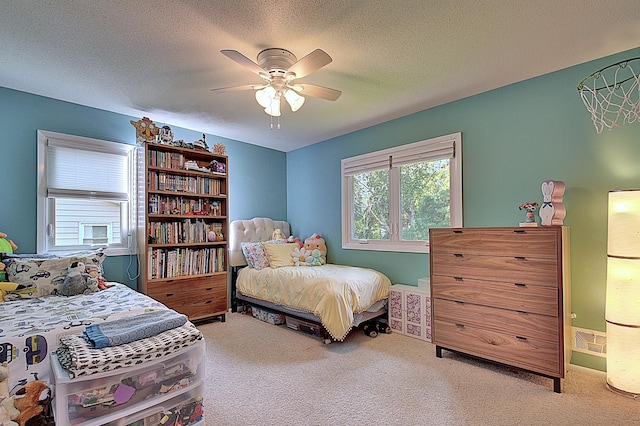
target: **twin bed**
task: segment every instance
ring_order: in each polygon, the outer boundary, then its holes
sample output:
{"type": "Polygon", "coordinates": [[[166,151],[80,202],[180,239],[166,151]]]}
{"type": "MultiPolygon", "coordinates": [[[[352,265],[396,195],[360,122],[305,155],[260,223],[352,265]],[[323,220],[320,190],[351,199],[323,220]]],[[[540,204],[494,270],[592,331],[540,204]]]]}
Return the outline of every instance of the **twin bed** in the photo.
{"type": "Polygon", "coordinates": [[[272,256],[268,266],[266,261],[261,263],[247,256],[247,244],[265,243],[271,240],[275,231],[279,229],[285,238],[291,235],[290,225],[284,221],[277,221],[267,218],[256,218],[249,220],[237,220],[230,223],[230,264],[232,268],[232,309],[237,310],[240,305],[256,306],[280,313],[290,317],[321,325],[326,342],[344,340],[350,330],[367,321],[386,315],[390,281],[384,274],[371,269],[331,264],[325,264],[318,266],[296,266],[295,261],[280,257],[274,264],[272,256]]]}
{"type": "MultiPolygon", "coordinates": [[[[0,304],[0,364],[5,364],[7,371],[6,390],[11,398],[17,398],[16,392],[35,381],[43,382],[53,390],[54,401],[49,397],[41,403],[54,410],[57,425],[131,424],[137,421],[147,422],[164,412],[171,413],[164,424],[171,426],[180,414],[199,415],[181,423],[187,425],[204,425],[202,397],[204,382],[204,341],[198,329],[183,316],[151,298],[119,283],[106,283],[101,290],[93,289],[81,294],[66,296],[60,294],[60,283],[55,280],[72,262],[80,260],[99,269],[104,257],[92,255],[88,256],[50,257],[22,257],[16,260],[4,259],[10,279],[21,283],[19,288],[5,296],[5,302],[0,304]],[[133,319],[149,318],[150,322],[137,328],[146,330],[138,341],[127,335],[120,345],[112,339],[124,337],[133,319]],[[86,330],[103,330],[110,341],[93,347],[79,337],[86,330]],[[98,328],[105,325],[122,325],[121,329],[98,328]]],[[[0,391],[0,424],[3,398],[0,391]]]]}

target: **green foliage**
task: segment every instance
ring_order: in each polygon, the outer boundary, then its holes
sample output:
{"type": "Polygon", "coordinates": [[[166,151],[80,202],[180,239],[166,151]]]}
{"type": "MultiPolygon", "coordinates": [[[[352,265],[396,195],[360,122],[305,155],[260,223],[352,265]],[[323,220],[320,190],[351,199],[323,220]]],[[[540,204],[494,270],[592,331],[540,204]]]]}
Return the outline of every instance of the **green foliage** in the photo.
{"type": "MultiPolygon", "coordinates": [[[[401,239],[406,240],[427,240],[429,227],[445,227],[450,225],[449,206],[450,191],[449,184],[449,160],[429,161],[400,166],[401,216],[402,232],[401,239]]],[[[390,236],[390,171],[385,169],[357,174],[353,176],[354,224],[352,228],[356,239],[367,239],[388,240],[390,236]]]]}

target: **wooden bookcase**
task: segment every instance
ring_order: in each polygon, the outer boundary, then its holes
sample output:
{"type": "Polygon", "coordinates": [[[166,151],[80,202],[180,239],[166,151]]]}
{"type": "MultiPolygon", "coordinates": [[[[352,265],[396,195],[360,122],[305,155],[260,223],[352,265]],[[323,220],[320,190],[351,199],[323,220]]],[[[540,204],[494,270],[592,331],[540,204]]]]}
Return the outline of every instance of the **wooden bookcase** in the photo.
{"type": "Polygon", "coordinates": [[[204,149],[192,149],[157,143],[145,143],[144,148],[144,170],[140,164],[139,176],[144,182],[144,198],[140,197],[140,213],[144,218],[144,225],[140,219],[138,236],[140,272],[138,290],[194,320],[217,317],[224,321],[228,306],[228,179],[229,165],[227,156],[215,154],[204,149]],[[218,163],[219,167],[211,167],[214,161],[218,163]]]}
{"type": "Polygon", "coordinates": [[[553,379],[555,392],[561,392],[560,379],[564,377],[571,357],[570,318],[569,228],[551,226],[538,228],[430,228],[431,253],[430,257],[432,301],[433,341],[436,345],[436,355],[440,358],[443,349],[457,351],[527,370],[553,379]]]}

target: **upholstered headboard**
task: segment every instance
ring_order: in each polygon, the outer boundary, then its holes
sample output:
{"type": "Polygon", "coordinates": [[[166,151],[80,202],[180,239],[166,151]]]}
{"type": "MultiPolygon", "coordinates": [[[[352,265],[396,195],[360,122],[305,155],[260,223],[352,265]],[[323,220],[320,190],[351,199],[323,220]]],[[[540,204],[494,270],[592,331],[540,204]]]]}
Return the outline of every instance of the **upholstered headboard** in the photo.
{"type": "Polygon", "coordinates": [[[236,220],[231,222],[229,239],[230,261],[230,266],[243,266],[247,264],[241,248],[241,242],[257,242],[270,240],[275,229],[280,229],[286,237],[291,236],[290,226],[288,222],[284,221],[275,221],[269,218],[254,218],[250,220],[236,220]]]}

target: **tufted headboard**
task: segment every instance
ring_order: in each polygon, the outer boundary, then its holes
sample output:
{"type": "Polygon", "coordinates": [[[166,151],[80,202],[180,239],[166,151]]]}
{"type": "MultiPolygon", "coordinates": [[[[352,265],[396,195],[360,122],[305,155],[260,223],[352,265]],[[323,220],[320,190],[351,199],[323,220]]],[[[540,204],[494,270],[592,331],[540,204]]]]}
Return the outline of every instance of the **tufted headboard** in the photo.
{"type": "Polygon", "coordinates": [[[275,229],[280,229],[286,237],[291,236],[290,226],[288,222],[284,221],[275,221],[269,218],[254,218],[250,220],[236,220],[231,222],[229,238],[230,262],[231,267],[246,265],[246,261],[241,249],[241,242],[257,242],[270,240],[275,229]]]}

